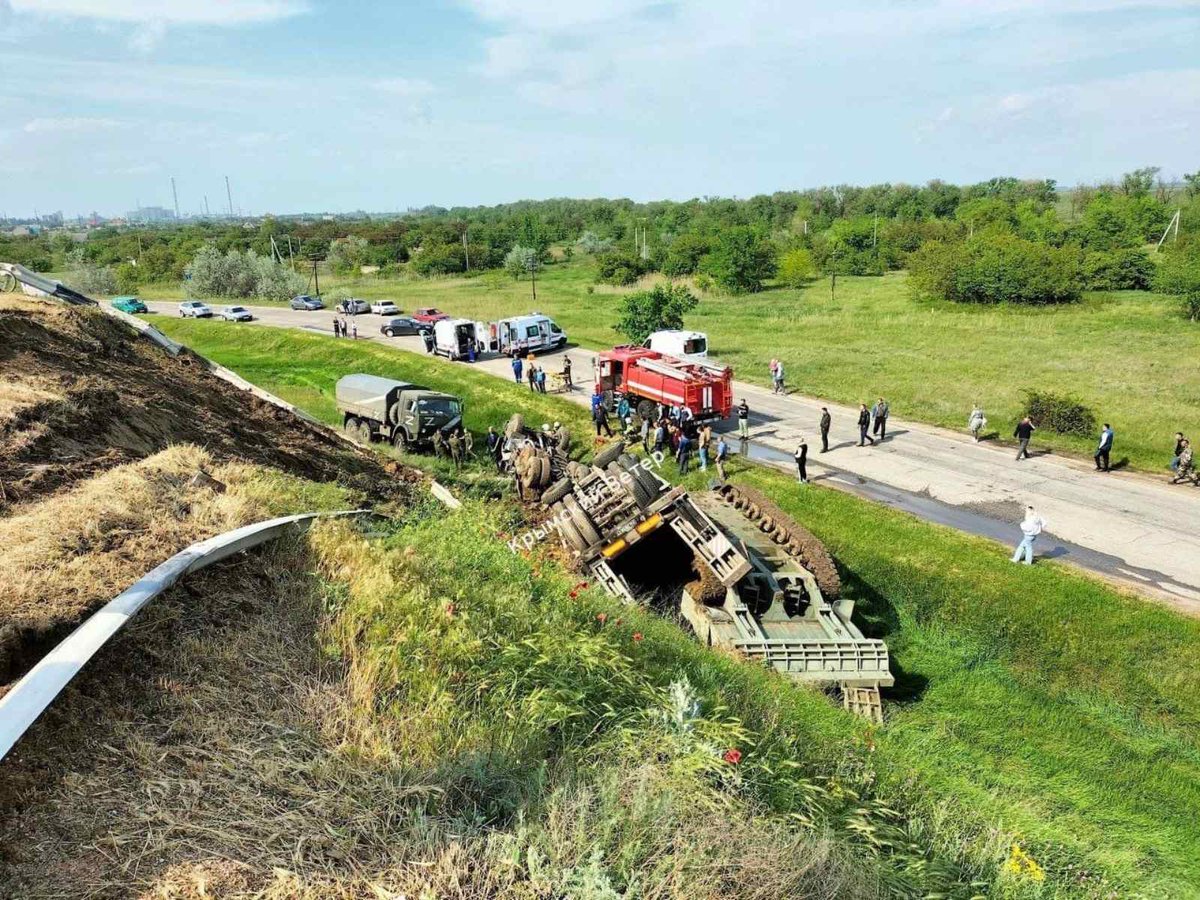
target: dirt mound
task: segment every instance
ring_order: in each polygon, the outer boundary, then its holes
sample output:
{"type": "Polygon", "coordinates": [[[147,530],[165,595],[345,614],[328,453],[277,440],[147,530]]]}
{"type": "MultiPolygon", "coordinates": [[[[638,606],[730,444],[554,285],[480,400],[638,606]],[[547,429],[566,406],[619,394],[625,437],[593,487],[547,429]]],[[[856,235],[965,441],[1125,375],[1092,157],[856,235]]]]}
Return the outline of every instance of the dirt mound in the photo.
{"type": "Polygon", "coordinates": [[[377,497],[390,495],[392,481],[372,454],[356,449],[329,432],[238,389],[209,373],[201,359],[187,352],[173,358],[117,320],[97,310],[8,298],[0,300],[0,467],[0,513],[8,505],[33,499],[117,465],[149,456],[174,444],[189,443],[205,447],[217,460],[243,460],[270,466],[315,481],[337,480],[377,497]]]}

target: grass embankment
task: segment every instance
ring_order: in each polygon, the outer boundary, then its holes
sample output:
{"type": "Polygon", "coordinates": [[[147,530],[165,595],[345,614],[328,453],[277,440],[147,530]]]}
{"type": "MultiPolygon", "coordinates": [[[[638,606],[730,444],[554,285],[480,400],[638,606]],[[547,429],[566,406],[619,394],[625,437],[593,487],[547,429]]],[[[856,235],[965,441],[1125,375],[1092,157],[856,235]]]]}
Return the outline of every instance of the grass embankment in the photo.
{"type": "MultiPolygon", "coordinates": [[[[804,394],[852,405],[886,395],[896,416],[962,430],[974,402],[982,403],[999,438],[1009,440],[1022,408],[1024,388],[1076,395],[1117,431],[1114,461],[1125,459],[1134,468],[1161,472],[1169,459],[1174,431],[1198,432],[1197,400],[1200,396],[1200,327],[1181,319],[1171,298],[1143,292],[1090,293],[1078,304],[1054,308],[984,307],[915,301],[910,295],[903,272],[879,278],[842,277],[831,300],[828,278],[801,289],[777,289],[741,297],[707,296],[687,318],[686,326],[708,332],[713,354],[734,366],[737,378],[766,385],[768,360],[777,356],[785,362],[790,387],[804,394]]],[[[322,278],[326,295],[342,287],[366,299],[394,299],[403,310],[432,305],[473,319],[492,319],[536,308],[554,317],[577,343],[596,349],[621,341],[613,329],[624,290],[594,285],[593,263],[584,259],[549,266],[539,279],[537,304],[530,299],[529,284],[491,273],[471,278],[436,279],[322,278]]],[[[1090,455],[1094,440],[1041,433],[1036,444],[1090,455]]],[[[175,299],[181,290],[175,285],[147,287],[145,297],[175,299]]]]}
{"type": "MultiPolygon", "coordinates": [[[[890,721],[866,741],[861,728],[831,706],[765,676],[745,695],[724,699],[768,735],[801,736],[794,749],[807,774],[836,771],[839,758],[855,773],[867,758],[873,796],[901,802],[910,832],[928,845],[963,846],[986,857],[994,848],[980,846],[983,822],[1015,836],[1047,872],[1042,896],[1107,896],[1108,890],[1174,897],[1200,896],[1200,836],[1193,823],[1200,800],[1200,624],[1123,595],[1053,564],[1013,567],[995,544],[948,531],[837,492],[801,487],[773,471],[734,463],[735,477],[750,479],[826,540],[836,555],[866,631],[888,640],[900,683],[885,699],[890,721]],[[804,714],[766,725],[775,712],[745,705],[761,694],[789,698],[804,714]]],[[[328,420],[333,382],[348,371],[370,371],[420,379],[465,395],[471,428],[501,423],[514,408],[586,427],[584,411],[556,397],[543,397],[472,369],[384,348],[286,332],[234,331],[205,323],[169,321],[168,330],[201,351],[328,420]]],[[[704,690],[719,690],[728,664],[700,651],[713,670],[692,682],[704,690]]],[[[665,642],[671,625],[646,630],[665,642]]]]}

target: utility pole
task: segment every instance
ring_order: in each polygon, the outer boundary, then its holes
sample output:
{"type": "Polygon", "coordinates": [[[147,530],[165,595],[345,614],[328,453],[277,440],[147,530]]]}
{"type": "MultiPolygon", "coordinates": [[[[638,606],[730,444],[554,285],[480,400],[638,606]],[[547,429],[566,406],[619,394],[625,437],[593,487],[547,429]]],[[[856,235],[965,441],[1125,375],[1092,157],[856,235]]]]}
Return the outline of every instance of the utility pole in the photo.
{"type": "Polygon", "coordinates": [[[225,183],[227,191],[227,196],[229,208],[229,217],[234,219],[234,210],[231,193],[229,178],[226,174],[225,179],[225,183]]]}
{"type": "Polygon", "coordinates": [[[180,214],[177,193],[175,177],[171,175],[170,180],[172,189],[175,215],[177,222],[180,218],[180,214]]]}
{"type": "Polygon", "coordinates": [[[469,226],[464,226],[462,237],[462,241],[464,249],[465,261],[465,270],[469,273],[470,269],[469,254],[467,233],[469,226]]]}
{"type": "Polygon", "coordinates": [[[312,260],[313,268],[313,278],[315,291],[315,295],[319,300],[320,296],[319,283],[318,266],[318,262],[315,258],[312,260]]]}
{"type": "Polygon", "coordinates": [[[204,196],[204,210],[206,218],[210,217],[209,205],[206,193],[204,196]]]}
{"type": "Polygon", "coordinates": [[[538,262],[536,251],[534,251],[534,255],[531,259],[530,271],[531,275],[532,301],[536,307],[536,273],[538,262]]]}

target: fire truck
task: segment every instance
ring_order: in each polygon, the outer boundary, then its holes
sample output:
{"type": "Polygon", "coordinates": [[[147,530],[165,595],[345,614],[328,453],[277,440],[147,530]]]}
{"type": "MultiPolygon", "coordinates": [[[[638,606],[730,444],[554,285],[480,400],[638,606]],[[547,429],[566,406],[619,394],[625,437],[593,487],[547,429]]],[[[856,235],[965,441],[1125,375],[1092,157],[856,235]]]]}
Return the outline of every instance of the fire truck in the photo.
{"type": "Polygon", "coordinates": [[[686,406],[697,420],[726,418],[731,414],[733,402],[732,369],[702,361],[678,359],[650,349],[631,346],[619,346],[598,355],[596,370],[596,382],[604,396],[626,396],[642,418],[652,417],[655,404],[686,406]]]}

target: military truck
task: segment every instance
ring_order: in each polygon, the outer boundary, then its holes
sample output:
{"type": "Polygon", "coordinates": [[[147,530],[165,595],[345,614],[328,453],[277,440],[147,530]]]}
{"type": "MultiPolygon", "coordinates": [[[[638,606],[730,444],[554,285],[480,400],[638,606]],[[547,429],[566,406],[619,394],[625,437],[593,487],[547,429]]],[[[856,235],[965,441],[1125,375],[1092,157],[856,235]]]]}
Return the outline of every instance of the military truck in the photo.
{"type": "Polygon", "coordinates": [[[387,441],[400,449],[420,449],[433,445],[436,433],[446,436],[461,424],[463,404],[460,398],[415,384],[364,374],[352,374],[339,379],[335,388],[336,405],[343,418],[343,427],[348,434],[365,443],[377,440],[387,441]]]}
{"type": "Polygon", "coordinates": [[[630,603],[645,603],[685,620],[704,643],[756,659],[797,681],[840,690],[844,707],[876,721],[883,721],[880,688],[894,683],[885,642],[865,637],[852,621],[853,601],[838,599],[841,581],[831,558],[821,542],[754,489],[724,484],[696,498],[656,476],[653,461],[626,453],[619,442],[605,449],[591,467],[572,462],[561,479],[543,492],[542,501],[552,512],[551,520],[578,567],[597,581],[608,593],[630,603]]]}

